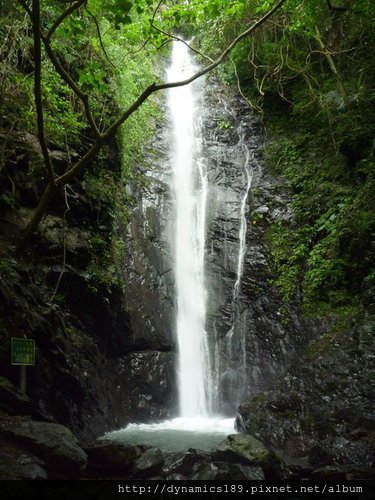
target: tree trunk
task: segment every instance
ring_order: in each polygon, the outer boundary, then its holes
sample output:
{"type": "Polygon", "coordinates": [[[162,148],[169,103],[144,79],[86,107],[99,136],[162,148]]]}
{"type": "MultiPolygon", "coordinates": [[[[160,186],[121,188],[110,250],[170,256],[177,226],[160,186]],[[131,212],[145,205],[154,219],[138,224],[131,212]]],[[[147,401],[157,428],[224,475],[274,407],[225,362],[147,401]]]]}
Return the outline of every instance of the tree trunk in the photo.
{"type": "Polygon", "coordinates": [[[50,182],[47,186],[40,201],[32,216],[32,217],[21,234],[21,236],[16,248],[18,254],[22,253],[26,248],[30,238],[34,232],[37,228],[39,224],[46,212],[49,205],[57,192],[59,188],[55,184],[50,182]]]}
{"type": "Polygon", "coordinates": [[[317,41],[325,55],[329,64],[331,70],[336,79],[338,88],[345,106],[348,110],[350,107],[350,101],[347,93],[336,66],[334,61],[331,55],[327,50],[322,40],[318,27],[315,27],[316,35],[315,37],[317,41]]]}

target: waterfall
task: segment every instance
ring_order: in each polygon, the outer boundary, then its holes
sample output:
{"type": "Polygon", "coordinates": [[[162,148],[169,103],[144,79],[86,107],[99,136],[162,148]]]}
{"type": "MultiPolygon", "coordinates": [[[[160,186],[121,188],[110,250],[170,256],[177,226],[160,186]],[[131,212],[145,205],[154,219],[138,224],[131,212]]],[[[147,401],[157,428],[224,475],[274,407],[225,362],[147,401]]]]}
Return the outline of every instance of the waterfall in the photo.
{"type": "MultiPolygon", "coordinates": [[[[199,115],[194,84],[170,89],[168,93],[168,107],[172,124],[172,141],[170,154],[173,173],[173,189],[175,205],[174,257],[177,304],[177,315],[176,324],[178,347],[178,382],[180,417],[204,416],[210,413],[211,374],[207,334],[205,329],[206,317],[206,296],[204,271],[207,180],[204,163],[201,153],[201,141],[199,131],[199,115]]],[[[187,46],[176,41],[173,46],[171,65],[167,72],[169,82],[188,78],[195,70],[187,46]]]]}
{"type": "Polygon", "coordinates": [[[246,213],[246,205],[252,181],[252,172],[249,165],[250,155],[248,147],[244,143],[244,138],[242,134],[241,136],[239,145],[243,148],[245,153],[244,170],[246,181],[246,185],[243,197],[241,201],[240,212],[239,246],[237,269],[237,276],[234,288],[233,299],[234,303],[237,302],[240,289],[241,280],[244,266],[244,260],[246,249],[246,234],[247,230],[246,213]]]}
{"type": "MultiPolygon", "coordinates": [[[[219,366],[218,333],[215,328],[207,332],[206,247],[206,237],[208,222],[207,210],[209,189],[207,161],[207,144],[203,142],[204,120],[208,116],[201,99],[206,89],[199,81],[189,85],[170,89],[167,96],[168,117],[170,122],[169,130],[164,133],[168,144],[168,162],[171,166],[171,172],[162,165],[172,197],[172,204],[161,205],[168,208],[168,220],[174,236],[168,238],[165,233],[163,242],[172,250],[175,292],[176,317],[175,324],[178,349],[177,383],[179,399],[179,415],[174,418],[146,424],[131,423],[123,429],[108,434],[109,438],[129,443],[149,444],[167,450],[177,450],[192,447],[209,450],[216,445],[227,435],[233,433],[234,417],[224,418],[222,414],[214,414],[214,410],[218,410],[220,375],[219,366]]],[[[173,42],[172,60],[167,72],[168,81],[176,81],[188,78],[197,70],[190,56],[188,47],[180,42],[173,42]]],[[[246,201],[245,196],[241,206],[241,238],[239,264],[242,272],[245,249],[244,240],[246,230],[245,209],[246,201]]],[[[248,158],[244,167],[248,168],[248,158]]]]}

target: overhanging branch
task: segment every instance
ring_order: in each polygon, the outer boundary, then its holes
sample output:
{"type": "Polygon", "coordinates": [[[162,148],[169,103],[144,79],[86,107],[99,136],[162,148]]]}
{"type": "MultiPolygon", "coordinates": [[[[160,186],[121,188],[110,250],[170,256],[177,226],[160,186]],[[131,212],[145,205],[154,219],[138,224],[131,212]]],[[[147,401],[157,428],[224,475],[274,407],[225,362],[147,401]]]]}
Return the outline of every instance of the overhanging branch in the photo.
{"type": "Polygon", "coordinates": [[[177,87],[184,86],[192,82],[211,71],[222,63],[238,43],[252,33],[278,10],[279,10],[286,0],[280,0],[270,11],[246,30],[236,37],[217,59],[187,79],[179,81],[166,83],[158,85],[154,83],[147,88],[133,105],[129,108],[123,114],[103,135],[110,138],[124,122],[128,119],[151,94],[157,91],[177,87]]]}
{"type": "MultiPolygon", "coordinates": [[[[84,156],[64,174],[57,178],[54,183],[50,182],[47,187],[34,213],[24,230],[18,245],[18,250],[21,251],[25,248],[29,239],[38,226],[41,220],[47,211],[50,204],[58,189],[62,187],[72,180],[82,171],[88,166],[102,148],[107,140],[114,136],[119,128],[151,95],[157,91],[187,85],[215,68],[224,61],[224,60],[238,43],[253,32],[275,13],[284,4],[286,0],[280,0],[269,12],[247,29],[235,38],[216,60],[191,76],[190,78],[184,80],[159,84],[154,83],[147,87],[130,107],[122,113],[122,114],[104,133],[100,134],[92,117],[88,103],[88,98],[81,90],[62,66],[51,47],[49,40],[41,32],[40,35],[48,55],[59,74],[74,91],[83,101],[88,118],[91,125],[96,132],[96,138],[94,143],[84,156]]],[[[18,0],[28,13],[30,10],[24,0],[18,0]]]]}
{"type": "Polygon", "coordinates": [[[32,5],[33,38],[34,40],[34,92],[37,120],[38,136],[45,165],[47,169],[49,178],[49,182],[54,184],[55,178],[51,161],[45,137],[44,126],[43,104],[42,99],[42,84],[41,69],[42,59],[41,52],[40,23],[40,0],[33,0],[32,5]]]}
{"type": "Polygon", "coordinates": [[[46,38],[50,39],[53,34],[62,22],[73,12],[81,6],[87,2],[87,0],[79,0],[75,3],[71,3],[73,4],[63,12],[55,21],[47,33],[46,38]]]}

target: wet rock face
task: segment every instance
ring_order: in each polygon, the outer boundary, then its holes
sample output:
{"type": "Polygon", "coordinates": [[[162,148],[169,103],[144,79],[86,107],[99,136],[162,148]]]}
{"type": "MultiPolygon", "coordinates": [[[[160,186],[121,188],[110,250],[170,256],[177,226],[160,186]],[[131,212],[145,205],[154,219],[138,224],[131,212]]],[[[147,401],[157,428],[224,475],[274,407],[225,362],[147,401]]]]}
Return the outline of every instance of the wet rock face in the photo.
{"type": "Polygon", "coordinates": [[[119,396],[128,412],[128,420],[133,421],[147,421],[170,417],[176,408],[175,367],[175,354],[174,307],[174,293],[173,259],[171,251],[171,208],[170,167],[168,163],[169,136],[164,123],[158,127],[151,151],[147,153],[143,165],[137,165],[146,180],[142,183],[138,182],[129,188],[129,194],[135,199],[135,207],[124,238],[127,247],[124,263],[124,280],[126,284],[127,310],[130,320],[131,335],[127,338],[128,354],[121,357],[115,368],[127,382],[127,387],[120,391],[119,396]]]}
{"type": "Polygon", "coordinates": [[[175,355],[170,352],[150,351],[144,351],[132,352],[116,361],[113,370],[119,374],[119,378],[127,381],[126,385],[120,385],[114,389],[117,393],[117,399],[120,403],[121,413],[120,419],[123,421],[131,421],[142,422],[153,421],[167,418],[176,399],[174,379],[174,361],[175,355]]]}
{"type": "Polygon", "coordinates": [[[364,465],[373,466],[375,458],[375,447],[364,440],[353,441],[343,437],[333,437],[324,440],[311,449],[309,456],[309,463],[315,467],[319,467],[333,464],[336,465],[364,465]]]}
{"type": "Polygon", "coordinates": [[[43,413],[31,399],[4,377],[0,377],[0,410],[12,415],[29,415],[40,420],[53,421],[53,418],[43,413]]]}
{"type": "Polygon", "coordinates": [[[209,181],[206,264],[208,299],[208,313],[207,330],[211,338],[215,376],[219,390],[218,411],[233,415],[240,403],[266,389],[274,378],[282,373],[311,333],[306,325],[301,324],[295,311],[290,311],[288,320],[279,312],[281,301],[276,291],[269,283],[272,274],[269,265],[269,255],[267,243],[267,229],[270,223],[291,219],[290,197],[282,179],[269,176],[264,169],[262,158],[263,137],[259,121],[242,98],[210,78],[202,99],[205,111],[202,122],[204,160],[206,164],[209,181]]]}
{"type": "Polygon", "coordinates": [[[27,393],[33,404],[26,398],[20,398],[16,389],[6,384],[2,385],[3,399],[3,409],[9,413],[29,414],[37,418],[55,419],[72,430],[76,435],[85,440],[94,438],[108,430],[118,427],[126,422],[118,420],[122,410],[113,387],[127,384],[128,380],[119,378],[118,373],[111,370],[111,364],[116,358],[106,356],[114,356],[114,347],[118,345],[118,355],[126,351],[122,341],[126,334],[120,307],[116,308],[115,294],[120,305],[120,291],[113,290],[113,303],[103,300],[109,291],[103,289],[103,295],[99,296],[90,292],[83,278],[76,272],[71,271],[64,274],[61,281],[62,291],[67,291],[72,286],[77,285],[77,295],[67,295],[74,303],[74,296],[77,300],[73,308],[69,310],[69,305],[51,307],[49,300],[53,291],[39,281],[52,273],[43,273],[43,278],[35,272],[32,283],[28,270],[23,271],[17,270],[11,280],[3,281],[0,291],[1,304],[0,311],[3,320],[4,344],[0,347],[1,373],[8,381],[18,384],[19,367],[10,365],[9,354],[10,338],[25,335],[36,340],[36,365],[27,369],[27,393]],[[80,309],[79,305],[84,302],[95,304],[88,321],[86,307],[80,309]]]}
{"type": "Polygon", "coordinates": [[[310,343],[305,352],[286,373],[286,374],[267,391],[240,407],[237,422],[238,428],[249,432],[270,445],[283,450],[291,457],[306,457],[313,467],[322,468],[333,464],[339,466],[373,466],[375,457],[374,434],[374,424],[372,366],[374,354],[374,346],[372,341],[374,320],[373,315],[364,318],[349,331],[339,332],[330,331],[310,343]]]}
{"type": "Polygon", "coordinates": [[[124,278],[127,285],[128,309],[131,317],[133,350],[141,349],[170,350],[174,345],[174,290],[173,261],[171,250],[171,212],[170,167],[168,163],[169,139],[168,132],[163,124],[156,129],[156,136],[152,144],[152,151],[145,156],[144,165],[138,165],[140,172],[144,177],[144,182],[135,184],[129,188],[136,205],[133,211],[131,221],[124,236],[127,248],[124,264],[124,278]]]}
{"type": "MultiPolygon", "coordinates": [[[[40,162],[39,155],[29,156],[30,142],[37,144],[37,139],[25,138],[14,145],[23,163],[12,163],[0,173],[0,185],[9,175],[14,181],[15,207],[0,205],[0,235],[3,265],[0,275],[0,327],[3,338],[0,348],[0,375],[5,378],[0,383],[1,409],[11,414],[29,414],[38,419],[55,420],[71,429],[79,438],[87,442],[109,430],[125,425],[131,418],[129,401],[120,399],[117,394],[131,386],[136,392],[138,372],[121,374],[117,370],[120,360],[132,351],[145,348],[143,340],[137,344],[132,333],[129,314],[126,308],[127,298],[121,287],[95,278],[90,267],[93,261],[98,262],[93,243],[98,240],[103,243],[110,237],[112,219],[107,201],[90,199],[82,179],[78,179],[68,190],[67,201],[63,191],[55,196],[50,208],[50,213],[42,220],[39,233],[33,236],[27,259],[17,261],[10,243],[27,223],[44,188],[42,177],[29,174],[34,162],[40,162]],[[19,384],[19,368],[10,364],[9,348],[11,336],[34,338],[36,345],[36,365],[27,369],[27,393],[31,400],[22,397],[11,386],[19,384]],[[128,404],[124,412],[124,402],[128,404]]],[[[116,142],[107,151],[106,166],[114,172],[120,168],[116,142]]],[[[68,159],[56,151],[52,154],[57,171],[65,171],[68,167],[68,159]]],[[[159,378],[153,375],[158,393],[162,391],[159,378]]],[[[96,171],[96,165],[91,165],[92,171],[96,171]]],[[[145,337],[151,336],[145,328],[145,337]]],[[[11,188],[8,181],[4,186],[11,188]]]]}

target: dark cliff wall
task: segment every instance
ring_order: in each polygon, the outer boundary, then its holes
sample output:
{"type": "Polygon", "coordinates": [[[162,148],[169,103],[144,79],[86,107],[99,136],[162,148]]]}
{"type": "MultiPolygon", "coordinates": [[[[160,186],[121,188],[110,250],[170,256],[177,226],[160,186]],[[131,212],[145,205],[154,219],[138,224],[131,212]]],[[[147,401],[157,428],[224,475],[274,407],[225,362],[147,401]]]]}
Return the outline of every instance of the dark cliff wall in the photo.
{"type": "MultiPolygon", "coordinates": [[[[70,428],[82,439],[90,439],[125,423],[134,409],[124,406],[118,395],[123,387],[128,387],[129,381],[118,369],[120,356],[131,351],[131,328],[128,314],[125,309],[126,300],[120,283],[102,280],[93,270],[93,263],[98,274],[101,255],[97,242],[109,247],[112,236],[112,224],[109,203],[89,195],[86,179],[81,178],[68,187],[66,197],[62,192],[53,202],[48,216],[42,221],[39,234],[34,237],[23,258],[16,258],[14,244],[20,230],[35,206],[44,181],[34,174],[33,168],[42,161],[35,137],[28,135],[9,136],[7,147],[14,150],[0,174],[1,184],[13,199],[12,205],[3,203],[0,212],[1,253],[0,322],[2,340],[0,350],[0,374],[18,385],[19,368],[10,365],[10,337],[24,337],[36,339],[36,365],[27,369],[27,392],[39,409],[70,428]]],[[[114,141],[107,152],[105,163],[114,174],[120,169],[117,145],[114,141]]],[[[68,158],[59,150],[52,152],[52,157],[58,159],[55,168],[66,169],[68,158]]],[[[100,166],[100,158],[91,168],[94,173],[100,166]]]]}
{"type": "Polygon", "coordinates": [[[270,383],[283,373],[309,338],[313,338],[319,330],[319,323],[302,321],[297,303],[293,306],[287,306],[281,299],[277,290],[272,284],[273,272],[271,267],[268,243],[268,228],[270,224],[293,219],[289,192],[282,177],[272,175],[268,172],[262,157],[264,141],[262,126],[258,117],[253,113],[244,99],[231,88],[222,85],[212,78],[206,88],[204,99],[203,137],[210,187],[207,244],[207,265],[208,289],[210,293],[207,330],[212,332],[218,353],[218,372],[220,399],[218,406],[221,411],[233,414],[240,403],[266,389],[270,383]],[[238,263],[240,256],[242,215],[246,221],[243,268],[237,293],[235,289],[238,278],[238,263]],[[241,205],[246,194],[247,179],[245,174],[246,162],[251,176],[251,185],[247,195],[244,214],[241,214],[241,205]]]}

